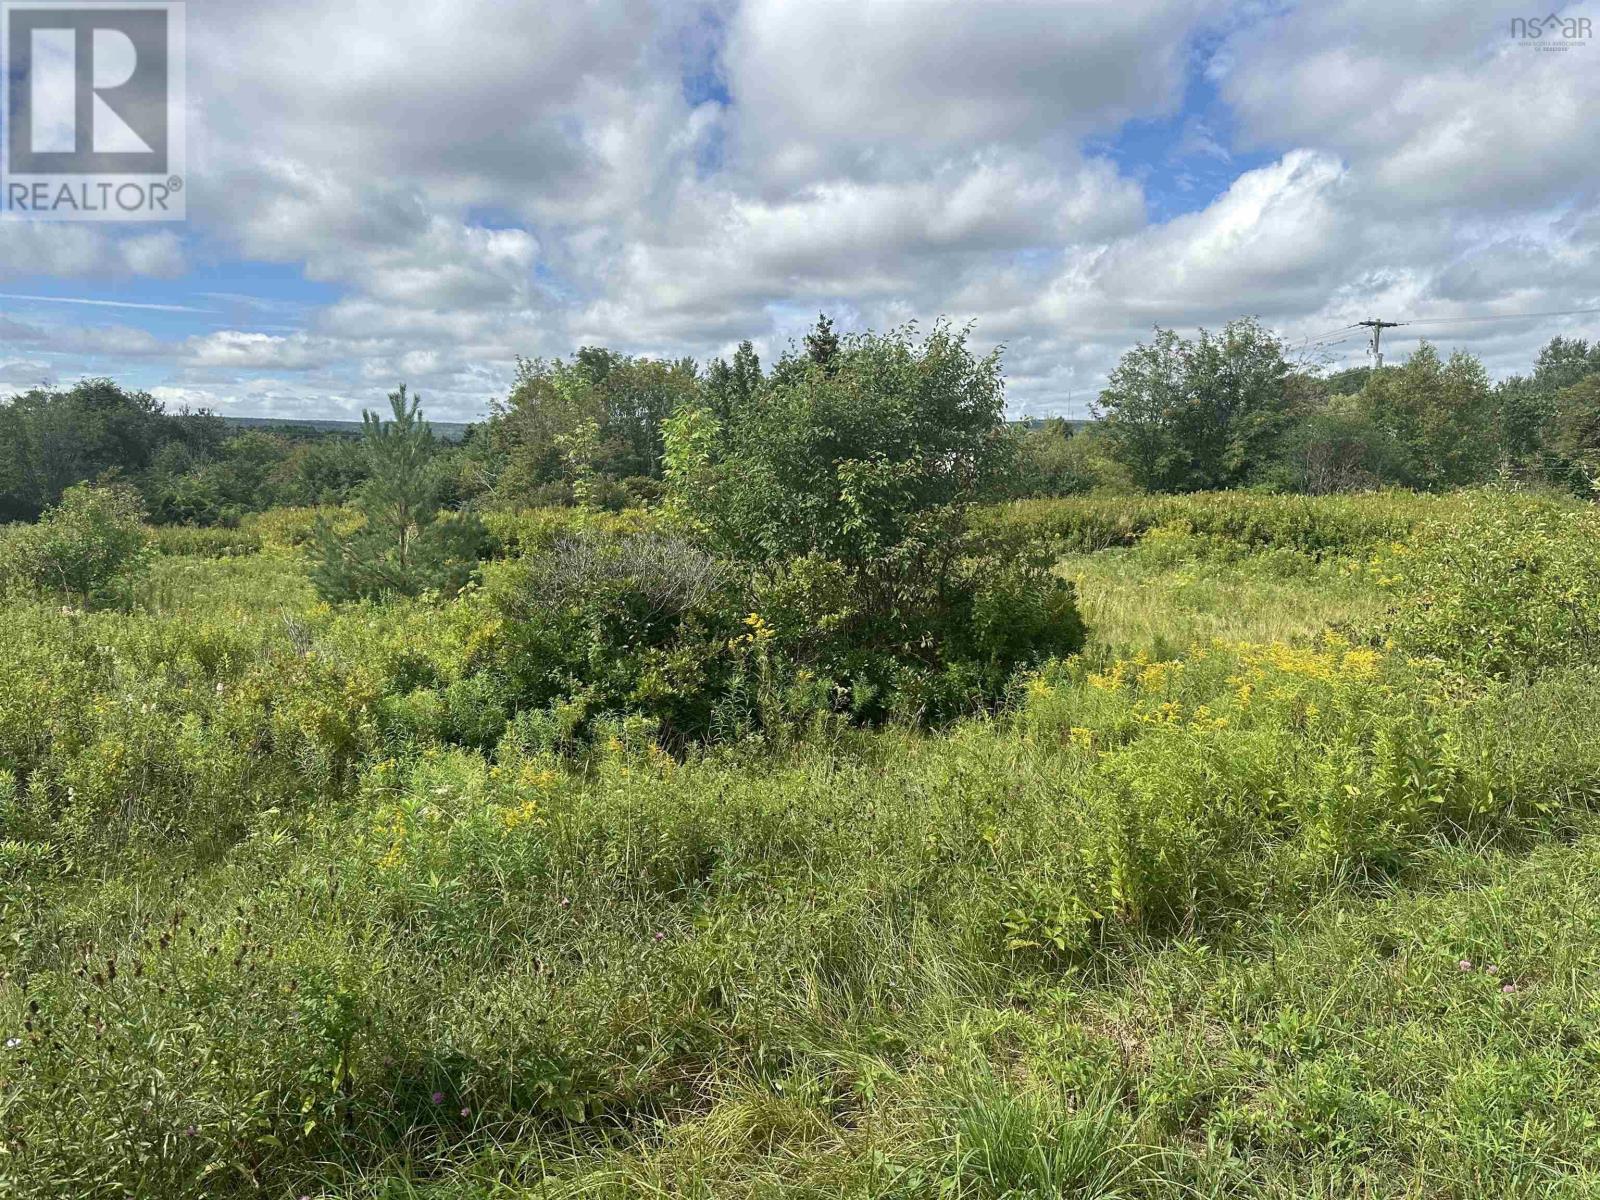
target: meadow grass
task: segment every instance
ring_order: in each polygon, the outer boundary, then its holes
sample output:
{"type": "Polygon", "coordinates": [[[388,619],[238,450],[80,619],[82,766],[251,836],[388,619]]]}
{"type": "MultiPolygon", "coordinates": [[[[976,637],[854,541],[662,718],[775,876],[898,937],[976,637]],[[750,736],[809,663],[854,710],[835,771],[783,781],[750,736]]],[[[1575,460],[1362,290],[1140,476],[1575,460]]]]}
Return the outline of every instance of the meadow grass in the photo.
{"type": "Polygon", "coordinates": [[[242,557],[170,552],[151,563],[128,614],[10,601],[0,646],[0,1193],[21,1196],[831,1197],[1584,1196],[1600,1188],[1600,725],[1594,668],[1574,661],[1526,678],[1489,678],[1385,645],[1403,555],[1364,514],[1343,554],[1175,526],[1170,511],[1131,546],[1065,556],[1059,571],[1079,584],[1096,645],[1019,681],[1007,710],[937,730],[839,728],[674,757],[625,724],[585,756],[561,758],[507,726],[474,667],[497,629],[483,598],[333,608],[317,603],[287,534],[242,557]]]}
{"type": "Polygon", "coordinates": [[[1143,650],[1165,659],[1216,639],[1237,642],[1308,641],[1330,627],[1357,629],[1374,627],[1390,600],[1369,578],[1340,564],[1299,563],[1294,571],[1276,572],[1253,561],[1216,561],[1200,557],[1153,563],[1137,550],[1114,549],[1093,553],[1073,553],[1063,556],[1056,571],[1075,582],[1093,646],[1114,657],[1126,657],[1143,650]]]}

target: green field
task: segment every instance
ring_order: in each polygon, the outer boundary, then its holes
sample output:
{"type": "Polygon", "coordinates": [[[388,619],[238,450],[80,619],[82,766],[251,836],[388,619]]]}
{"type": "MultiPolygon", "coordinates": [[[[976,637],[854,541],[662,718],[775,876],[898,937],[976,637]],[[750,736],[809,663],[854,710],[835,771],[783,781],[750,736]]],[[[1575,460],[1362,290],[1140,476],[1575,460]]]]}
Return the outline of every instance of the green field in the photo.
{"type": "MultiPolygon", "coordinates": [[[[1017,679],[1002,709],[930,727],[822,723],[667,751],[636,721],[563,753],[505,712],[488,672],[503,624],[486,593],[329,607],[307,581],[307,513],[267,513],[234,530],[165,530],[124,611],[13,596],[0,637],[0,1193],[19,1197],[364,1196],[1025,1197],[1588,1196],[1600,1189],[1600,775],[1593,508],[1488,495],[1039,501],[978,515],[1053,543],[1091,631],[1083,653],[1017,679]]],[[[500,554],[512,555],[579,517],[536,511],[496,518],[500,554]]],[[[593,519],[619,538],[646,517],[593,519]]]]}

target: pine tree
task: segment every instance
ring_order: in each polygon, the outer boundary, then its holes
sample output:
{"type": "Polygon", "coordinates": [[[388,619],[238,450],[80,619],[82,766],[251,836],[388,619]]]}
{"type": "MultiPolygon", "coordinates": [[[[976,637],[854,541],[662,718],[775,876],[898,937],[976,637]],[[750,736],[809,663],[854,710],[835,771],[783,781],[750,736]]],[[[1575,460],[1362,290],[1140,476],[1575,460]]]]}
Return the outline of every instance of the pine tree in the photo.
{"type": "Polygon", "coordinates": [[[731,363],[721,358],[714,359],[707,370],[703,394],[712,413],[718,420],[727,421],[742,405],[747,404],[763,380],[760,360],[751,341],[745,340],[738,346],[731,363]]]}
{"type": "Polygon", "coordinates": [[[363,523],[351,533],[341,534],[324,518],[314,530],[320,559],[312,571],[313,580],[324,599],[346,600],[394,595],[414,596],[428,590],[452,595],[470,578],[486,538],[480,523],[469,513],[442,513],[443,482],[436,461],[437,443],[428,422],[420,416],[420,397],[408,397],[404,383],[389,398],[393,419],[383,420],[374,412],[363,411],[362,450],[370,476],[355,500],[363,523]]]}
{"type": "Polygon", "coordinates": [[[831,319],[824,314],[819,314],[817,324],[804,338],[807,354],[811,361],[831,371],[840,349],[840,339],[834,331],[831,319]]]}

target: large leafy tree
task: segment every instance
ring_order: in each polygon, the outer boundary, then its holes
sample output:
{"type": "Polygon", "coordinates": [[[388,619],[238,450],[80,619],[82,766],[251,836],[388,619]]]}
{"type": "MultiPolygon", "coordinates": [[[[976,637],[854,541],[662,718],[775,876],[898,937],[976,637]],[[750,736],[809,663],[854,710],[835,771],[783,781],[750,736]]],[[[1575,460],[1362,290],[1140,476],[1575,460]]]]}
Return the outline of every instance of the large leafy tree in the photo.
{"type": "Polygon", "coordinates": [[[691,360],[666,361],[625,356],[603,348],[585,347],[569,360],[521,360],[509,397],[495,405],[485,434],[473,448],[486,483],[501,500],[571,499],[573,486],[581,482],[594,493],[596,481],[661,478],[663,426],[670,413],[696,397],[701,383],[691,360]],[[586,429],[587,446],[580,468],[574,465],[571,441],[577,431],[586,429]]]}
{"type": "Polygon", "coordinates": [[[1561,465],[1561,480],[1581,491],[1592,493],[1600,488],[1600,371],[1585,375],[1555,395],[1553,427],[1550,442],[1556,458],[1561,465]]]}
{"type": "Polygon", "coordinates": [[[1172,330],[1158,329],[1152,341],[1124,354],[1099,398],[1097,406],[1114,453],[1140,486],[1153,490],[1186,491],[1237,486],[1252,482],[1273,465],[1292,413],[1291,371],[1279,339],[1253,318],[1232,321],[1218,334],[1202,329],[1196,339],[1185,339],[1172,330]]]}
{"type": "Polygon", "coordinates": [[[1557,336],[1542,348],[1535,365],[1533,382],[1541,390],[1554,393],[1576,384],[1586,377],[1600,372],[1600,341],[1592,344],[1585,339],[1557,336]]]}
{"type": "Polygon", "coordinates": [[[1482,481],[1492,474],[1497,460],[1493,395],[1483,364],[1475,357],[1459,350],[1443,360],[1432,345],[1423,341],[1403,365],[1374,372],[1358,397],[1362,412],[1392,445],[1397,484],[1427,489],[1461,486],[1482,481]]]}
{"type": "Polygon", "coordinates": [[[1557,336],[1542,348],[1531,375],[1508,378],[1495,389],[1499,443],[1508,465],[1526,475],[1588,491],[1593,470],[1593,451],[1584,430],[1589,420],[1585,399],[1590,393],[1584,385],[1600,376],[1600,343],[1592,344],[1585,339],[1557,336]]]}
{"type": "Polygon", "coordinates": [[[14,397],[0,408],[0,519],[33,517],[60,500],[67,487],[117,476],[132,478],[145,474],[163,448],[177,446],[196,458],[213,454],[226,436],[221,420],[207,414],[168,414],[148,393],[126,390],[109,379],[87,379],[66,389],[38,388],[14,397]]]}

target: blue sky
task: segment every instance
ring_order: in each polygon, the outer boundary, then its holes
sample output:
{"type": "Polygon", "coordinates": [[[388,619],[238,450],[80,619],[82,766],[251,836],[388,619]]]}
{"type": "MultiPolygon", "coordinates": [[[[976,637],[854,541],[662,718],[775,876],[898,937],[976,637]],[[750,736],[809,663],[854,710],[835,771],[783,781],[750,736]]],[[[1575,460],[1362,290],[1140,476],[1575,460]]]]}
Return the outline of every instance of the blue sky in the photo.
{"type": "MultiPolygon", "coordinates": [[[[1315,5],[897,0],[889,3],[613,0],[523,8],[475,0],[439,10],[382,4],[219,0],[189,14],[190,219],[175,225],[69,225],[0,221],[0,392],[105,373],[169,402],[260,415],[350,416],[405,379],[441,419],[473,419],[504,391],[518,356],[555,356],[597,342],[638,354],[715,356],[747,336],[770,359],[823,308],[849,327],[970,320],[980,344],[1004,343],[1013,411],[1082,413],[1120,353],[1159,324],[1187,329],[1255,314],[1295,340],[1368,316],[1475,317],[1600,307],[1599,45],[1537,54],[1507,36],[1517,5],[1334,1],[1315,5]]],[[[1499,376],[1523,368],[1551,334],[1600,331],[1595,317],[1428,324],[1429,337],[1476,351],[1499,376]]],[[[1359,340],[1307,348],[1331,367],[1363,361],[1359,340]]],[[[1392,354],[1414,345],[1419,329],[1394,331],[1392,354]]]]}

